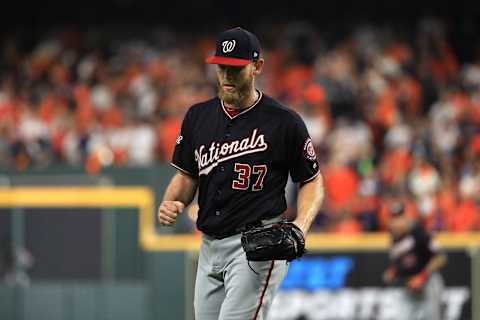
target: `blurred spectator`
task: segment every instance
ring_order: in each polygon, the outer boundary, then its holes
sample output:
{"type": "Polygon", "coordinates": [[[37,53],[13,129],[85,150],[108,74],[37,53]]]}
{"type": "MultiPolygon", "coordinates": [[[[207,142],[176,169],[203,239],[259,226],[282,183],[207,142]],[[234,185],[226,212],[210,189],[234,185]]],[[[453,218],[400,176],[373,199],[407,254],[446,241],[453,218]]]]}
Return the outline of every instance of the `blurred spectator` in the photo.
{"type": "Polygon", "coordinates": [[[12,286],[16,285],[27,286],[30,284],[30,278],[28,274],[28,270],[31,269],[34,263],[34,259],[31,253],[27,249],[19,247],[13,244],[8,236],[4,236],[0,241],[0,274],[7,285],[12,286]]]}

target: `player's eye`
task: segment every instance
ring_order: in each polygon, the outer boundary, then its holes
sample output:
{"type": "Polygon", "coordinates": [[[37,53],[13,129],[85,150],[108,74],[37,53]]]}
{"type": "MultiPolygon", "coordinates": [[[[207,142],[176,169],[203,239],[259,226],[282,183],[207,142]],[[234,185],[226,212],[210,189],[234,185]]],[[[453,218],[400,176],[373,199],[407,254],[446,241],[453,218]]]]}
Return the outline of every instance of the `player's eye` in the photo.
{"type": "Polygon", "coordinates": [[[220,71],[229,73],[230,74],[237,74],[241,72],[244,67],[231,66],[225,65],[218,65],[218,67],[220,70],[220,71]]]}

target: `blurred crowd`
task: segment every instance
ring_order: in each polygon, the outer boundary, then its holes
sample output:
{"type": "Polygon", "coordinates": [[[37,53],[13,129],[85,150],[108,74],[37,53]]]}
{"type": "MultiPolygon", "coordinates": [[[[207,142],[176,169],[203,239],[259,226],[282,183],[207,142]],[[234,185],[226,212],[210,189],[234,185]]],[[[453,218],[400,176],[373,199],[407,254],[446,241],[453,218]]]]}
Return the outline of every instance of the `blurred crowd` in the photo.
{"type": "MultiPolygon", "coordinates": [[[[407,34],[386,26],[359,25],[344,34],[329,38],[306,22],[252,29],[262,40],[266,65],[256,85],[266,93],[299,112],[306,123],[320,159],[327,192],[326,201],[314,227],[323,230],[352,233],[388,229],[388,206],[392,201],[401,200],[407,204],[408,214],[420,220],[432,231],[459,231],[480,230],[480,49],[472,53],[473,61],[461,61],[451,46],[447,24],[435,18],[424,18],[415,22],[414,31],[407,34]]],[[[94,174],[109,166],[146,166],[169,161],[183,117],[189,106],[217,94],[214,68],[203,63],[214,48],[214,38],[219,29],[207,35],[186,35],[162,28],[139,34],[117,32],[65,30],[46,34],[26,44],[15,34],[1,42],[0,81],[0,165],[20,171],[60,163],[83,166],[88,173],[94,174]]]]}

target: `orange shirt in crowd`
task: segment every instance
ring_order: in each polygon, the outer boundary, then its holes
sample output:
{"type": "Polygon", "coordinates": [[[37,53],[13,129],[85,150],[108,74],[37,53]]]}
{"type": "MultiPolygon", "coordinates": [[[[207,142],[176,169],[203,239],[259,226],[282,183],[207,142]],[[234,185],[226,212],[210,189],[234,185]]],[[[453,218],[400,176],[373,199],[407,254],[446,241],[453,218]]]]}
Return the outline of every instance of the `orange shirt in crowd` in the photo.
{"type": "Polygon", "coordinates": [[[358,234],[362,232],[362,227],[354,218],[350,217],[349,217],[336,224],[332,230],[334,233],[347,234],[358,234]]]}
{"type": "Polygon", "coordinates": [[[55,98],[51,95],[50,95],[42,99],[42,100],[39,107],[39,115],[42,121],[48,124],[49,123],[53,120],[53,117],[55,109],[57,102],[55,98]]]}
{"type": "Polygon", "coordinates": [[[7,102],[7,103],[1,104],[0,107],[0,127],[2,127],[4,125],[11,124],[13,121],[14,104],[7,102]]]}
{"type": "Polygon", "coordinates": [[[375,122],[379,124],[382,128],[388,128],[392,126],[395,120],[397,114],[396,95],[396,90],[390,87],[383,92],[379,97],[375,109],[375,122]]]}
{"type": "Polygon", "coordinates": [[[397,182],[401,179],[405,178],[408,171],[412,165],[412,159],[411,155],[407,150],[398,149],[387,152],[382,159],[382,177],[384,181],[388,184],[393,184],[397,182]]]}
{"type": "Polygon", "coordinates": [[[450,94],[449,93],[448,99],[455,107],[456,108],[458,113],[461,114],[466,114],[470,111],[472,103],[468,94],[463,92],[457,91],[450,94]]]}
{"type": "MultiPolygon", "coordinates": [[[[449,188],[445,188],[439,192],[436,196],[436,204],[437,210],[441,216],[439,217],[442,221],[442,229],[446,230],[451,223],[453,219],[455,212],[457,203],[456,202],[456,195],[455,190],[449,188]]],[[[427,221],[427,223],[433,224],[433,221],[427,221]]],[[[427,227],[431,227],[429,224],[427,227]]]]}
{"type": "Polygon", "coordinates": [[[352,202],[356,195],[358,190],[359,180],[355,172],[347,166],[334,166],[336,167],[331,167],[325,170],[325,184],[327,196],[330,205],[335,208],[339,208],[347,206],[352,202]]]}
{"type": "Polygon", "coordinates": [[[295,101],[301,99],[302,97],[305,86],[311,81],[313,74],[312,69],[306,66],[299,65],[295,65],[288,68],[280,79],[282,82],[282,88],[288,95],[291,100],[295,101]]]}
{"type": "Polygon", "coordinates": [[[115,128],[119,127],[123,125],[123,117],[121,112],[118,107],[112,106],[110,109],[103,114],[102,115],[100,120],[103,127],[106,128],[115,128]]]}
{"type": "Polygon", "coordinates": [[[408,114],[413,115],[417,115],[421,106],[422,100],[422,90],[420,82],[411,77],[404,77],[399,84],[399,98],[405,101],[406,105],[406,110],[408,114]]]}
{"type": "Polygon", "coordinates": [[[77,85],[74,90],[74,97],[77,105],[76,110],[76,116],[77,126],[82,130],[86,128],[94,122],[96,116],[90,99],[90,95],[91,91],[86,85],[77,85]]]}
{"type": "Polygon", "coordinates": [[[473,200],[465,200],[458,204],[458,205],[454,211],[449,230],[456,232],[469,231],[474,230],[478,228],[480,213],[475,204],[473,200]]]}
{"type": "Polygon", "coordinates": [[[385,51],[385,54],[396,61],[397,63],[402,64],[408,63],[411,58],[412,60],[412,55],[413,55],[412,51],[408,45],[404,43],[399,42],[395,42],[389,46],[385,51]]]}
{"type": "Polygon", "coordinates": [[[447,43],[442,43],[439,50],[440,55],[430,59],[430,69],[433,76],[435,80],[439,82],[444,83],[450,80],[457,78],[458,74],[460,68],[453,50],[449,47],[447,43]]]}
{"type": "Polygon", "coordinates": [[[325,105],[327,102],[327,96],[324,88],[320,85],[313,82],[306,86],[303,92],[303,96],[306,102],[310,104],[311,106],[318,107],[325,105]]]}
{"type": "Polygon", "coordinates": [[[470,148],[474,154],[480,155],[480,134],[476,134],[472,139],[470,143],[470,148]]]}

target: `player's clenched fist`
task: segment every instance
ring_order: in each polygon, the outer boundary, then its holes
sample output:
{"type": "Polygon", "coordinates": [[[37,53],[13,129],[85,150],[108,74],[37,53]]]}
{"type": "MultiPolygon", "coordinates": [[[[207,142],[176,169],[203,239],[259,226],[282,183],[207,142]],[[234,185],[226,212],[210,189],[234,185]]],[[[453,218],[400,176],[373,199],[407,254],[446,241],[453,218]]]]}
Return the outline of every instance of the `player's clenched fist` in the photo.
{"type": "Polygon", "coordinates": [[[162,225],[167,226],[171,226],[175,224],[176,220],[178,214],[181,213],[184,208],[184,204],[182,202],[178,201],[162,201],[161,205],[159,207],[158,211],[158,215],[159,223],[162,225]]]}

